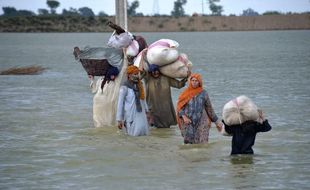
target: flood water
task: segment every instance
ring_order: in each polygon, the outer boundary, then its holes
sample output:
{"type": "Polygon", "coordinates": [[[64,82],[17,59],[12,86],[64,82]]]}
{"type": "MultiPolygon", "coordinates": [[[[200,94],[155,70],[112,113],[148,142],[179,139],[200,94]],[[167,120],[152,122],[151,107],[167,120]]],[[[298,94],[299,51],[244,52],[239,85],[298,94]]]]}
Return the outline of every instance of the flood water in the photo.
{"type": "MultiPolygon", "coordinates": [[[[162,38],[174,39],[180,43],[179,51],[185,53],[194,64],[193,71],[202,74],[205,88],[208,92],[216,113],[221,117],[222,108],[227,101],[239,95],[247,95],[263,110],[273,128],[271,132],[258,134],[254,148],[255,156],[230,156],[231,137],[221,136],[213,125],[208,145],[183,145],[180,133],[176,125],[169,129],[152,129],[149,137],[131,137],[120,134],[116,128],[94,128],[92,118],[92,97],[87,76],[81,65],[74,60],[72,52],[74,46],[83,47],[87,45],[94,47],[104,47],[110,33],[0,33],[0,70],[18,66],[40,65],[47,68],[46,72],[39,75],[26,76],[0,75],[0,189],[130,189],[134,190],[145,189],[279,189],[310,189],[310,157],[309,153],[310,137],[310,31],[303,31],[228,32],[158,33],[141,33],[149,43],[162,38]]],[[[173,99],[175,103],[181,90],[173,89],[173,99]]]]}

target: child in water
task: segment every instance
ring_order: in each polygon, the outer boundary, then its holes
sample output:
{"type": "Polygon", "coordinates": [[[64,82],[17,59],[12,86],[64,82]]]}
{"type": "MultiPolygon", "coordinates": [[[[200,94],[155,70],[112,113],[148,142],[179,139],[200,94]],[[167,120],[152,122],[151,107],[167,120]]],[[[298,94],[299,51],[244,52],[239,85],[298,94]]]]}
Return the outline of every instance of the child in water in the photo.
{"type": "Polygon", "coordinates": [[[230,101],[224,106],[223,113],[223,125],[224,123],[223,133],[227,132],[227,134],[232,136],[232,146],[231,155],[240,154],[255,154],[252,148],[255,143],[256,134],[259,132],[265,132],[270,131],[272,127],[269,124],[267,119],[265,119],[261,110],[257,109],[256,105],[246,96],[240,96],[235,99],[230,101]]]}

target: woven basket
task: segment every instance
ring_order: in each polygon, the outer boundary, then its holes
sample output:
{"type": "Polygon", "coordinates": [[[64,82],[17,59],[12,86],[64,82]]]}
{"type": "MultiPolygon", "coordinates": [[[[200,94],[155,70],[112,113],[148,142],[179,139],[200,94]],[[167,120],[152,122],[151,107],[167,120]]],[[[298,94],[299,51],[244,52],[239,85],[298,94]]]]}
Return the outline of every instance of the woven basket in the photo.
{"type": "Polygon", "coordinates": [[[89,75],[98,76],[102,76],[106,74],[109,67],[109,62],[105,59],[99,59],[101,60],[93,59],[80,59],[80,61],[83,67],[87,73],[89,75]]]}

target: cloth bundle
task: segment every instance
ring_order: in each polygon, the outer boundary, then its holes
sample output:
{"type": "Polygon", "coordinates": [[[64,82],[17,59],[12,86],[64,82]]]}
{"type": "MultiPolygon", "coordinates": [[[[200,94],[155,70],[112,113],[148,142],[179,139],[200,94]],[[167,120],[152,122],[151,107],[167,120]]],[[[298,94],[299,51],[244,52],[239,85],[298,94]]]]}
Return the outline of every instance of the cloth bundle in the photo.
{"type": "Polygon", "coordinates": [[[259,117],[258,110],[257,106],[255,105],[251,99],[243,95],[242,95],[226,103],[223,108],[222,117],[224,121],[227,125],[235,125],[244,123],[246,121],[257,121],[259,117]]]}
{"type": "Polygon", "coordinates": [[[147,59],[150,64],[155,64],[159,66],[161,66],[172,63],[172,62],[176,61],[179,55],[179,53],[177,49],[176,48],[180,45],[176,41],[168,39],[161,39],[151,44],[148,48],[147,55],[147,59]]]}
{"type": "Polygon", "coordinates": [[[132,43],[133,39],[133,35],[130,33],[129,32],[125,32],[120,34],[116,34],[115,31],[114,31],[109,39],[106,46],[118,49],[126,48],[132,43]]]}
{"type": "Polygon", "coordinates": [[[188,60],[187,54],[181,53],[176,61],[170,64],[163,66],[159,68],[160,72],[165,75],[174,78],[183,78],[188,76],[188,70],[189,72],[192,68],[192,62],[188,60]]]}
{"type": "Polygon", "coordinates": [[[144,70],[148,71],[149,64],[154,64],[159,66],[161,73],[167,76],[174,78],[182,78],[187,77],[188,73],[192,67],[192,63],[188,59],[187,55],[182,53],[180,54],[176,48],[179,46],[179,43],[173,40],[169,39],[162,39],[153,43],[146,49],[140,52],[135,60],[134,65],[140,68],[140,70],[144,70]]]}

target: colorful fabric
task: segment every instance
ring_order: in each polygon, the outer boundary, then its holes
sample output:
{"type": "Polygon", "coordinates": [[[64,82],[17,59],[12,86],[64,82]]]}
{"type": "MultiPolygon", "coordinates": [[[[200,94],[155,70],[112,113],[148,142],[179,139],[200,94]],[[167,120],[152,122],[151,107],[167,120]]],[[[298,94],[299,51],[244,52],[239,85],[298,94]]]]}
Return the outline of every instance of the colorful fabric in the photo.
{"type": "Polygon", "coordinates": [[[136,96],[134,91],[132,88],[128,88],[126,85],[122,85],[120,89],[118,100],[117,109],[116,120],[119,121],[124,121],[125,127],[124,129],[123,127],[124,132],[131,136],[139,136],[148,135],[149,131],[147,119],[146,114],[147,111],[148,113],[148,108],[145,100],[143,100],[139,99],[142,110],[142,111],[139,112],[137,106],[136,100],[136,96]]]}
{"type": "Polygon", "coordinates": [[[154,64],[150,64],[149,69],[148,71],[151,72],[159,71],[159,66],[154,64]]]}
{"type": "MultiPolygon", "coordinates": [[[[203,85],[201,75],[196,73],[197,74],[193,73],[195,74],[191,74],[191,76],[189,78],[189,84],[188,88],[183,91],[180,95],[178,99],[177,106],[177,113],[194,97],[198,94],[202,92],[203,90],[203,85]],[[200,85],[197,88],[193,88],[191,82],[190,82],[192,78],[194,78],[198,80],[200,85]]],[[[181,122],[178,116],[177,117],[178,126],[180,127],[181,122]]]]}
{"type": "MultiPolygon", "coordinates": [[[[127,75],[136,74],[140,73],[139,72],[139,68],[133,65],[131,65],[127,67],[127,75]]],[[[140,79],[138,81],[138,85],[139,89],[140,99],[143,100],[145,99],[145,95],[143,85],[140,79]]]]}
{"type": "Polygon", "coordinates": [[[133,74],[138,74],[139,72],[139,68],[133,65],[131,65],[127,67],[127,73],[128,75],[133,74]]]}
{"type": "Polygon", "coordinates": [[[191,124],[185,124],[181,118],[180,120],[180,127],[181,133],[184,138],[184,143],[201,144],[208,143],[209,131],[211,126],[211,122],[217,122],[218,118],[213,109],[211,102],[207,93],[204,89],[203,91],[194,97],[177,113],[179,119],[181,115],[185,115],[191,120],[191,124]]]}

